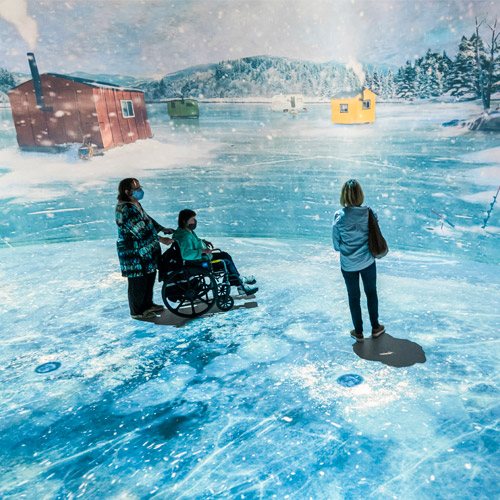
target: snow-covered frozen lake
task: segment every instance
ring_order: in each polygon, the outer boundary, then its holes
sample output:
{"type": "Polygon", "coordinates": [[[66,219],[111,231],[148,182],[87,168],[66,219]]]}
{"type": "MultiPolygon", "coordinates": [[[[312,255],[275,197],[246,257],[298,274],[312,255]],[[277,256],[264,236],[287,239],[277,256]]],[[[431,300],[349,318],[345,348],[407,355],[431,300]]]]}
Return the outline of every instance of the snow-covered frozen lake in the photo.
{"type": "Polygon", "coordinates": [[[265,104],[203,104],[199,122],[170,123],[161,104],[148,108],[155,139],[113,150],[89,162],[78,162],[74,149],[58,156],[18,152],[9,109],[0,108],[0,256],[0,345],[1,497],[35,499],[234,499],[355,500],[490,499],[500,497],[499,419],[500,317],[500,206],[495,205],[485,230],[481,226],[500,181],[500,136],[442,128],[441,123],[480,112],[476,103],[448,104],[379,104],[374,125],[347,128],[329,123],[329,104],[309,106],[309,113],[296,116],[272,114],[265,104]],[[162,223],[174,226],[178,210],[189,207],[198,211],[199,233],[231,252],[242,271],[258,276],[260,290],[255,299],[237,301],[233,310],[182,323],[166,312],[154,322],[139,322],[129,319],[125,281],[121,278],[115,253],[113,213],[118,180],[137,175],[145,189],[144,207],[162,223]],[[330,248],[330,227],[342,183],[350,176],[362,181],[368,203],[376,209],[392,252],[378,263],[381,319],[389,334],[354,347],[347,333],[351,326],[337,255],[330,248]],[[50,362],[57,370],[40,374],[34,369],[50,362]]]}

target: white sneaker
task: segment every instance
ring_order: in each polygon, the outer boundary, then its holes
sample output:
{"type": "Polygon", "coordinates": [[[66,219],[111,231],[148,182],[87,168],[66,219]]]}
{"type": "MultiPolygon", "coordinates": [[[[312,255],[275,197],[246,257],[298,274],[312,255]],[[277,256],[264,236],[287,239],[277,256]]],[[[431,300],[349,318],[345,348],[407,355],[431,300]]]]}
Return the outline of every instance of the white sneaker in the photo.
{"type": "Polygon", "coordinates": [[[238,286],[238,291],[240,295],[245,295],[249,296],[254,294],[259,290],[258,287],[253,287],[245,283],[243,284],[238,286]]]}
{"type": "Polygon", "coordinates": [[[255,284],[256,283],[256,279],[255,276],[251,275],[247,276],[242,276],[244,283],[251,285],[255,284]]]}

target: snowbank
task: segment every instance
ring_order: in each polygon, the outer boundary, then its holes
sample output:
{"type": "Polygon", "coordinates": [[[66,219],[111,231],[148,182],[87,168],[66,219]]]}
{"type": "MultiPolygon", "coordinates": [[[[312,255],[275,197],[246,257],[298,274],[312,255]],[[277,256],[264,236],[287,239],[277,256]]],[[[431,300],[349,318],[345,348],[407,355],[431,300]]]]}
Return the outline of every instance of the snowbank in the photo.
{"type": "Polygon", "coordinates": [[[490,203],[492,200],[492,192],[493,191],[489,190],[488,191],[484,191],[473,194],[461,196],[460,199],[469,203],[478,203],[483,204],[490,203]]]}
{"type": "Polygon", "coordinates": [[[210,152],[216,147],[216,143],[200,140],[196,143],[164,143],[154,139],[150,139],[110,150],[102,156],[95,157],[90,161],[78,160],[76,145],[62,154],[34,153],[21,152],[17,147],[8,148],[0,150],[0,170],[5,168],[9,171],[0,177],[0,199],[10,199],[11,203],[23,203],[28,200],[32,202],[51,200],[65,196],[72,192],[85,190],[92,186],[104,186],[109,179],[131,177],[146,178],[156,175],[158,170],[177,168],[201,161],[210,161],[211,156],[210,152]]]}
{"type": "Polygon", "coordinates": [[[493,163],[500,164],[500,147],[492,148],[476,152],[463,155],[461,159],[466,162],[481,163],[493,163]]]}
{"type": "MultiPolygon", "coordinates": [[[[461,160],[468,163],[477,163],[492,164],[495,166],[481,167],[466,171],[465,175],[470,181],[472,183],[485,186],[496,186],[500,185],[500,147],[496,147],[468,154],[462,156],[461,160]]],[[[464,201],[472,202],[481,201],[487,201],[486,193],[476,193],[478,194],[467,197],[463,197],[464,201]]],[[[489,201],[491,201],[492,194],[490,193],[489,201]]]]}

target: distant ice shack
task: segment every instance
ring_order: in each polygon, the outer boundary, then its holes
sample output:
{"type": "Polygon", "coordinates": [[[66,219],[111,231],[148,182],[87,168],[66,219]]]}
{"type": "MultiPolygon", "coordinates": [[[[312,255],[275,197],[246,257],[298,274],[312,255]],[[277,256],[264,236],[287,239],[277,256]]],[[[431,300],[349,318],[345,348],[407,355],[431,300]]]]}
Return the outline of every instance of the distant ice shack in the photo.
{"type": "Polygon", "coordinates": [[[52,73],[39,74],[33,53],[28,53],[28,57],[32,78],[8,92],[19,145],[23,150],[48,150],[72,143],[92,143],[102,150],[148,138],[152,136],[147,114],[143,91],[124,88],[117,85],[52,73]]]}
{"type": "Polygon", "coordinates": [[[306,111],[306,108],[304,106],[304,97],[300,94],[290,94],[286,95],[282,94],[279,94],[272,97],[272,111],[287,112],[294,114],[300,111],[306,111]]]}

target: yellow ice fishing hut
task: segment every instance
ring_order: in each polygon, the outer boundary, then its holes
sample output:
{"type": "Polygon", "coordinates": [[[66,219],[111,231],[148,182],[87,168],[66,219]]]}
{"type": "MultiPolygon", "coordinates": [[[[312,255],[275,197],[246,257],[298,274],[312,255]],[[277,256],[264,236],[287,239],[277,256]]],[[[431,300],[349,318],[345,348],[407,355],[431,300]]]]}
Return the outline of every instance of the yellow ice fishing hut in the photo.
{"type": "Polygon", "coordinates": [[[375,121],[375,108],[376,94],[367,89],[355,91],[339,93],[331,99],[331,104],[332,122],[340,124],[357,124],[370,123],[375,121]]]}

